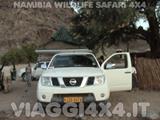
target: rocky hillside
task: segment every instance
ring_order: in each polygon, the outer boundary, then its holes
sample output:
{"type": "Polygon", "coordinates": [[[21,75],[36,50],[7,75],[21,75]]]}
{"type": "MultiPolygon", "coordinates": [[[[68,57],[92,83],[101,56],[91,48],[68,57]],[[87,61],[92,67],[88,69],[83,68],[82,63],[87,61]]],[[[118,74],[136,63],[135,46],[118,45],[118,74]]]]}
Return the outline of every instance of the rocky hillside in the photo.
{"type": "MultiPolygon", "coordinates": [[[[36,9],[30,9],[23,8],[19,9],[13,7],[15,0],[0,0],[0,49],[0,54],[4,53],[5,52],[10,48],[19,47],[24,44],[29,44],[33,43],[37,45],[40,45],[47,42],[53,33],[58,30],[60,26],[68,26],[70,22],[70,18],[73,14],[73,11],[69,9],[55,8],[53,5],[52,8],[36,9]]],[[[47,1],[53,2],[53,0],[49,0],[47,1]]],[[[31,1],[29,0],[24,0],[27,1],[31,1]]]]}

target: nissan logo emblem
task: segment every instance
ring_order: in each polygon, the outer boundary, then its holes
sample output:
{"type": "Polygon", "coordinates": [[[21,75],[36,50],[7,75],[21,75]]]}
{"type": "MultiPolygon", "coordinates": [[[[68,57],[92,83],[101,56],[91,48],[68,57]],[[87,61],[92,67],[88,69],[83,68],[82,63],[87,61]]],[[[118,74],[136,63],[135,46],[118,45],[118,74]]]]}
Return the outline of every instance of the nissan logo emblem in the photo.
{"type": "Polygon", "coordinates": [[[76,79],[70,79],[69,83],[73,86],[76,85],[77,82],[76,79]]]}

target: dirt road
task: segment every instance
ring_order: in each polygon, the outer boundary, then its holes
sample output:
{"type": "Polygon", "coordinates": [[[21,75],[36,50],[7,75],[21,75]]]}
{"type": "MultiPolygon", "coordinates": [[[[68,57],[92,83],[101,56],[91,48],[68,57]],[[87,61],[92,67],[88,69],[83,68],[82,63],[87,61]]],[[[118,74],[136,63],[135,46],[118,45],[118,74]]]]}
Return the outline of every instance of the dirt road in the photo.
{"type": "MultiPolygon", "coordinates": [[[[26,86],[25,82],[21,81],[22,80],[17,80],[12,83],[12,90],[10,93],[6,94],[4,94],[1,90],[0,95],[0,120],[9,120],[7,119],[19,120],[23,119],[23,120],[27,119],[32,120],[43,120],[41,119],[49,120],[54,118],[52,118],[48,117],[43,118],[39,116],[32,118],[25,117],[25,115],[22,115],[22,116],[18,118],[14,116],[14,113],[11,106],[11,103],[15,102],[18,106],[21,102],[27,103],[25,102],[30,102],[33,106],[36,101],[36,89],[37,81],[32,81],[32,87],[27,91],[29,92],[25,92],[26,86]]],[[[146,103],[150,103],[150,107],[147,107],[147,116],[154,118],[152,119],[160,120],[160,92],[150,91],[142,91],[136,90],[138,91],[124,92],[112,93],[110,98],[109,101],[112,105],[111,109],[110,107],[110,111],[111,111],[116,107],[119,102],[124,104],[124,107],[125,111],[130,112],[132,112],[133,106],[132,108],[134,102],[139,103],[143,102],[146,103]]],[[[119,117],[115,115],[111,117],[109,117],[105,116],[100,118],[98,117],[93,118],[93,117],[86,116],[80,119],[89,120],[131,120],[142,120],[142,118],[133,118],[127,117],[127,115],[126,113],[123,117],[119,117]]],[[[63,115],[62,115],[59,117],[53,119],[55,120],[72,120],[76,118],[68,118],[63,115]]]]}

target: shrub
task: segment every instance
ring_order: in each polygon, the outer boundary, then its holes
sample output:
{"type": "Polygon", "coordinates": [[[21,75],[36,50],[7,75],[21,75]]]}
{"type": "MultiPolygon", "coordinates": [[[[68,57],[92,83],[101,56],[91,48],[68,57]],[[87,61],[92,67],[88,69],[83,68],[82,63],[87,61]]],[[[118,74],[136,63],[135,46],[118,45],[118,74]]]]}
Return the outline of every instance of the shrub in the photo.
{"type": "Polygon", "coordinates": [[[11,49],[5,54],[1,57],[1,63],[4,64],[8,64],[6,65],[11,64],[16,64],[20,63],[35,62],[37,59],[37,54],[35,52],[36,47],[33,45],[29,45],[25,46],[20,47],[22,48],[17,48],[11,49]]]}

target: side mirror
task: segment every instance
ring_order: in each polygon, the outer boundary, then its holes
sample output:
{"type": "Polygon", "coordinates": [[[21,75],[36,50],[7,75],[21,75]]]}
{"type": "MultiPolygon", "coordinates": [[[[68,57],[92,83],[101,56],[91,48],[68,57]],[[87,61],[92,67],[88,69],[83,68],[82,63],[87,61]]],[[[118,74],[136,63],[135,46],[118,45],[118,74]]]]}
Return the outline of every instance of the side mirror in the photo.
{"type": "Polygon", "coordinates": [[[47,68],[46,64],[42,64],[41,67],[43,69],[47,69],[47,68]]]}
{"type": "Polygon", "coordinates": [[[112,69],[116,64],[109,63],[106,65],[106,69],[112,69]]]}

